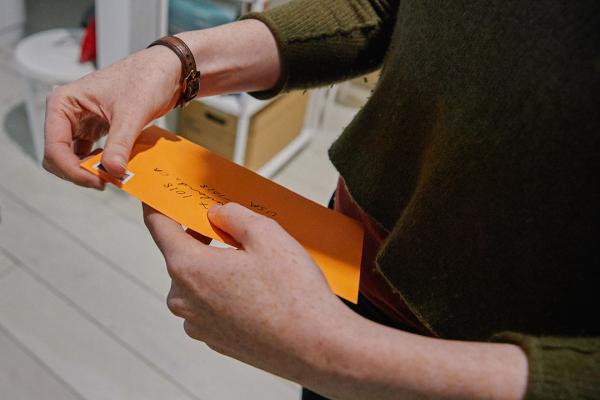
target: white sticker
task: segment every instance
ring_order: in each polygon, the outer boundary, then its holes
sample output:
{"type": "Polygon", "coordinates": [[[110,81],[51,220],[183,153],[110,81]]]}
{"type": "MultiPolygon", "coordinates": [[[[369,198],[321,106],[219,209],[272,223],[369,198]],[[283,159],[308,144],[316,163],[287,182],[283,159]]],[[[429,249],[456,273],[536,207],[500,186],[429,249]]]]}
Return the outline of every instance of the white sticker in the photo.
{"type": "Polygon", "coordinates": [[[108,173],[108,172],[103,165],[99,162],[92,166],[94,168],[102,173],[103,173],[113,178],[118,180],[121,184],[124,184],[130,180],[134,175],[131,171],[127,170],[122,178],[119,178],[115,177],[108,173]]]}

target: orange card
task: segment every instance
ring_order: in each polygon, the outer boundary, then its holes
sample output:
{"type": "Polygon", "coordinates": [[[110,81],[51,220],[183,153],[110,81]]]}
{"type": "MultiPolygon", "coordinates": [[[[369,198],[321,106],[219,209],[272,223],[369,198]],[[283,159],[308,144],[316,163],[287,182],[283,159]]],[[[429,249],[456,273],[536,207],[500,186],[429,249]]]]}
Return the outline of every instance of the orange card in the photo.
{"type": "Polygon", "coordinates": [[[215,154],[204,148],[165,130],[152,126],[143,131],[135,144],[128,166],[129,174],[121,180],[112,177],[102,170],[99,154],[85,160],[81,166],[108,181],[183,225],[201,234],[234,246],[239,246],[232,238],[212,226],[207,217],[207,209],[214,204],[223,204],[232,201],[275,220],[304,247],[323,272],[333,292],[351,302],[357,303],[363,238],[363,230],[358,222],[307,199],[249,170],[215,154]]]}

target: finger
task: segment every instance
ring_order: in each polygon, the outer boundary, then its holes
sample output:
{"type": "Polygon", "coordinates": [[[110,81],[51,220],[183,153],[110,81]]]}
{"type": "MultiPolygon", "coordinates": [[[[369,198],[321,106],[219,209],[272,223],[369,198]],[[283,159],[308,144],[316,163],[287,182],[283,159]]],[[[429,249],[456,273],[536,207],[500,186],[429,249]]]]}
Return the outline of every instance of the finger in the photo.
{"type": "Polygon", "coordinates": [[[233,358],[239,359],[234,353],[227,348],[223,346],[217,344],[205,342],[206,345],[212,350],[219,353],[227,356],[233,358]]]}
{"type": "Polygon", "coordinates": [[[79,119],[77,128],[72,136],[76,139],[83,139],[88,140],[92,142],[96,142],[101,138],[107,133],[109,129],[109,125],[105,118],[101,117],[98,115],[90,112],[79,119]]]}
{"type": "MultiPolygon", "coordinates": [[[[46,154],[50,155],[45,157],[43,163],[43,167],[50,172],[62,179],[70,181],[81,186],[103,190],[106,183],[99,177],[82,168],[80,165],[80,159],[74,154],[70,148],[66,151],[62,149],[56,149],[55,146],[46,145],[46,154]],[[64,158],[60,160],[59,165],[57,167],[53,154],[57,153],[64,154],[64,158]]],[[[58,143],[56,146],[61,147],[58,143]]]]}
{"type": "Polygon", "coordinates": [[[110,174],[116,177],[122,177],[127,169],[127,163],[129,159],[131,151],[136,140],[145,124],[143,120],[133,115],[125,115],[121,116],[116,116],[111,122],[104,151],[101,162],[110,174]]]}
{"type": "Polygon", "coordinates": [[[208,212],[208,216],[211,222],[217,227],[230,235],[245,248],[256,242],[260,235],[266,232],[278,228],[277,223],[273,220],[256,213],[236,203],[231,202],[222,206],[216,205],[212,206],[208,212]]]}
{"type": "Polygon", "coordinates": [[[73,146],[74,152],[80,159],[86,157],[91,151],[93,147],[94,143],[92,141],[84,139],[75,139],[73,143],[73,146]]]}
{"type": "Polygon", "coordinates": [[[144,221],[154,240],[168,262],[175,254],[182,253],[198,245],[197,241],[185,232],[183,228],[180,224],[144,203],[143,204],[144,221]]]}
{"type": "Polygon", "coordinates": [[[204,330],[200,328],[196,325],[192,323],[188,320],[184,320],[183,327],[186,334],[190,337],[199,341],[205,342],[204,341],[206,340],[206,336],[204,330]]]}
{"type": "Polygon", "coordinates": [[[180,224],[149,206],[143,202],[144,220],[155,242],[161,251],[167,263],[168,272],[172,279],[186,279],[188,273],[193,271],[198,268],[215,267],[239,263],[237,251],[229,249],[212,247],[202,244],[192,236],[186,233],[180,224]]]}
{"type": "Polygon", "coordinates": [[[97,148],[95,149],[86,155],[87,156],[82,157],[81,161],[84,161],[96,155],[100,154],[103,150],[102,148],[97,148]]]}
{"type": "Polygon", "coordinates": [[[175,282],[177,281],[172,281],[170,290],[168,294],[166,303],[168,308],[170,312],[179,317],[184,318],[191,316],[190,312],[188,310],[187,304],[185,301],[186,296],[182,287],[175,282]]]}
{"type": "Polygon", "coordinates": [[[80,167],[80,159],[73,153],[72,132],[73,129],[70,121],[65,114],[59,98],[60,94],[49,95],[46,107],[45,126],[45,140],[43,165],[45,169],[61,178],[82,186],[100,189],[104,189],[104,182],[100,177],[96,176],[80,167]]]}

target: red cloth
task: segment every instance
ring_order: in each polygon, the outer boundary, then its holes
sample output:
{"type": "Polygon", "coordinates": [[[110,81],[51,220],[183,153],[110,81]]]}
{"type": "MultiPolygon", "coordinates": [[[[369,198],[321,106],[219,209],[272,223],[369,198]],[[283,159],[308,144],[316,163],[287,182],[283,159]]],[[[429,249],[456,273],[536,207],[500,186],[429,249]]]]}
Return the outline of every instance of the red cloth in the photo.
{"type": "Polygon", "coordinates": [[[82,63],[96,60],[96,51],[95,18],[91,17],[89,22],[84,31],[80,46],[80,62],[82,63]]]}
{"type": "Polygon", "coordinates": [[[426,335],[430,335],[429,331],[416,317],[398,294],[393,291],[391,287],[377,269],[375,263],[376,256],[389,232],[382,227],[361,209],[359,205],[353,200],[343,180],[340,176],[334,198],[334,209],[343,214],[358,221],[363,225],[365,234],[364,239],[361,267],[360,290],[361,294],[383,313],[398,324],[412,328],[415,332],[426,335]]]}

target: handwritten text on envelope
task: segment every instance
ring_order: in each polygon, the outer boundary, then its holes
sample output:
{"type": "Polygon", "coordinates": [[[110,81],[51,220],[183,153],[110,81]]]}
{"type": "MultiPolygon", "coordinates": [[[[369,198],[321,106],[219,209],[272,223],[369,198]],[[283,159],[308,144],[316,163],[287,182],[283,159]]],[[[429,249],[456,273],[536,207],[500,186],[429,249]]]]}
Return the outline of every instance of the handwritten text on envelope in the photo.
{"type": "Polygon", "coordinates": [[[212,227],[207,218],[207,209],[214,204],[224,204],[231,201],[236,202],[258,213],[274,219],[304,247],[323,272],[333,292],[352,302],[357,302],[362,249],[363,231],[359,223],[309,200],[259,175],[183,138],[154,126],[143,131],[135,145],[128,166],[130,174],[120,181],[108,175],[100,169],[100,154],[83,161],[82,166],[187,227],[206,236],[236,246],[232,239],[212,227]]]}

